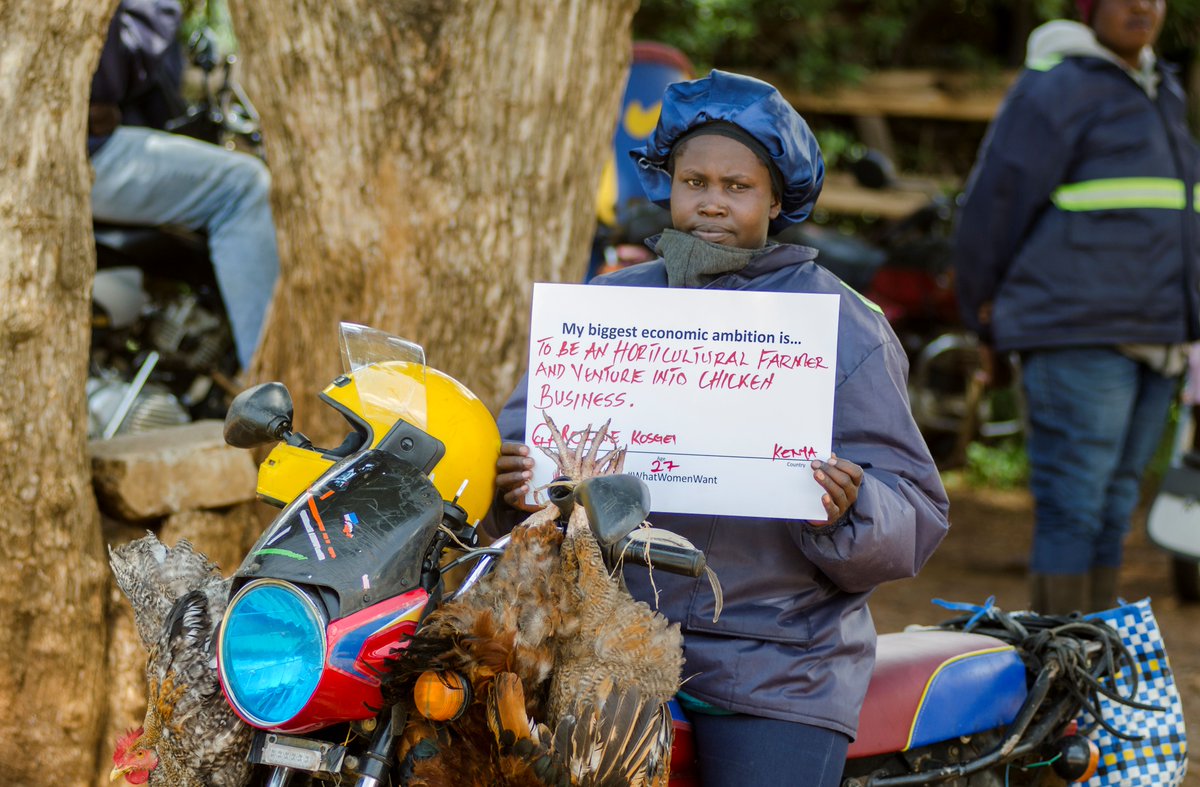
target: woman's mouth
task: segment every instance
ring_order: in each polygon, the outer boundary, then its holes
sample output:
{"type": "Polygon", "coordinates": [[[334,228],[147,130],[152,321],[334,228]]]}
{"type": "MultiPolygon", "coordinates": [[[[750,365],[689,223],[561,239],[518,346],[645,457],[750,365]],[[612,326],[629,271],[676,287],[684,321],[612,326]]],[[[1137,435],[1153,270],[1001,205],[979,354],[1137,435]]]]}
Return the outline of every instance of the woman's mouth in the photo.
{"type": "Polygon", "coordinates": [[[710,225],[701,225],[691,229],[691,234],[699,239],[714,243],[718,243],[723,239],[730,235],[729,231],[721,227],[710,225]]]}

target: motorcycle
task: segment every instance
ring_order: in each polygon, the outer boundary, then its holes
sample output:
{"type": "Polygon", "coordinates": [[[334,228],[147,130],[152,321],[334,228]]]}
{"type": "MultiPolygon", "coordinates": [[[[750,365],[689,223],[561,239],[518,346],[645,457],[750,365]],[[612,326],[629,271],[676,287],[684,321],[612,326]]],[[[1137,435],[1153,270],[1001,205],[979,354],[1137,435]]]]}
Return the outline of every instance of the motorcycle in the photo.
{"type": "Polygon", "coordinates": [[[621,107],[608,159],[605,164],[597,197],[597,228],[585,280],[632,265],[654,259],[655,255],[644,243],[645,239],[657,234],[671,225],[669,212],[648,201],[641,186],[636,166],[629,155],[629,151],[643,144],[654,131],[661,109],[661,98],[668,84],[693,78],[694,67],[684,53],[674,47],[659,42],[637,41],[633,46],[621,107]]]}
{"type": "MultiPolygon", "coordinates": [[[[492,415],[474,395],[447,375],[427,367],[421,347],[363,326],[342,324],[342,349],[347,371],[324,390],[321,398],[344,415],[352,429],[338,448],[322,449],[291,428],[292,399],[281,383],[267,383],[238,394],[226,418],[225,437],[231,445],[247,448],[282,439],[260,467],[258,496],[283,509],[236,572],[217,645],[218,678],[232,709],[257,731],[250,760],[269,769],[267,785],[288,784],[295,775],[367,787],[388,783],[394,739],[402,728],[406,708],[385,703],[380,677],[387,659],[403,649],[425,615],[437,607],[444,593],[444,576],[465,561],[479,563],[451,598],[470,590],[507,542],[477,550],[479,521],[491,506],[500,438],[492,415]],[[464,556],[446,563],[445,552],[466,546],[464,556]]],[[[624,539],[647,515],[637,498],[628,506],[588,508],[599,539],[622,555],[624,539]]],[[[661,568],[697,575],[704,567],[700,556],[670,545],[654,545],[625,554],[626,562],[653,561],[661,568]]],[[[611,480],[599,478],[581,484],[575,492],[583,506],[593,505],[587,490],[611,480]]]]}
{"type": "MultiPolygon", "coordinates": [[[[949,608],[971,608],[971,612],[934,627],[917,627],[878,636],[875,666],[861,714],[857,738],[849,746],[841,787],[894,787],[945,784],[985,787],[1086,782],[1097,773],[1101,752],[1079,721],[1082,711],[1118,738],[1136,740],[1136,731],[1115,729],[1098,709],[1100,693],[1113,697],[1112,686],[1121,670],[1137,671],[1136,660],[1109,625],[1075,616],[1050,617],[1027,612],[1007,614],[991,606],[990,601],[982,607],[948,603],[949,608]],[[1057,779],[1045,782],[1039,769],[1052,771],[1057,779]]],[[[692,771],[676,779],[677,758],[672,760],[672,787],[691,787],[700,784],[692,771]]],[[[685,757],[691,752],[687,723],[677,721],[677,740],[685,757]]],[[[1136,685],[1116,701],[1144,710],[1163,710],[1135,702],[1136,685]]]]}
{"type": "MultiPolygon", "coordinates": [[[[927,201],[907,216],[887,224],[870,239],[848,235],[809,221],[784,231],[778,239],[815,248],[820,252],[818,262],[881,308],[905,350],[910,362],[909,393],[913,414],[937,460],[944,464],[959,464],[964,460],[967,444],[976,439],[993,440],[1018,435],[1022,430],[1021,402],[1011,359],[998,357],[991,381],[985,384],[978,341],[961,323],[953,285],[951,233],[955,199],[940,193],[931,193],[927,201]]],[[[870,150],[853,161],[850,168],[860,186],[877,189],[893,186],[899,181],[890,162],[879,153],[870,150]]]]}
{"type": "MultiPolygon", "coordinates": [[[[93,222],[98,267],[93,290],[92,336],[87,387],[90,438],[107,439],[119,433],[130,433],[224,415],[229,398],[237,393],[231,380],[238,370],[232,335],[203,234],[172,227],[132,226],[93,222]]],[[[167,124],[167,130],[262,156],[262,142],[257,112],[234,77],[236,56],[220,57],[212,30],[204,26],[189,39],[189,58],[200,78],[200,97],[193,104],[178,107],[177,118],[167,124]]]]}
{"type": "MultiPolygon", "coordinates": [[[[1196,507],[1200,499],[1200,446],[1196,442],[1200,436],[1193,434],[1189,450],[1181,450],[1177,459],[1167,471],[1151,505],[1147,520],[1147,534],[1152,542],[1170,554],[1172,579],[1175,595],[1182,601],[1191,603],[1200,602],[1200,508],[1196,507]]],[[[1191,418],[1195,417],[1195,407],[1191,407],[1191,418]]]]}
{"type": "MultiPolygon", "coordinates": [[[[291,397],[282,383],[266,383],[238,394],[225,421],[226,442],[245,449],[279,441],[260,467],[258,495],[282,510],[237,570],[217,641],[217,673],[228,704],[256,732],[249,759],[262,767],[262,783],[276,787],[299,782],[347,784],[368,787],[392,783],[394,743],[414,703],[385,701],[380,674],[443,598],[460,598],[486,576],[508,544],[507,535],[486,547],[478,546],[478,527],[492,500],[499,435],[489,411],[464,386],[426,364],[421,347],[364,326],[342,324],[343,373],[320,396],[345,417],[351,430],[339,446],[321,449],[293,428],[291,397]],[[463,565],[470,573],[452,590],[446,578],[463,565]]],[[[1050,762],[1061,778],[1082,782],[1093,772],[1098,752],[1074,722],[1100,691],[1112,697],[1114,676],[1134,664],[1113,631],[1101,623],[1004,613],[989,607],[941,627],[880,635],[875,669],[842,787],[953,783],[974,785],[1033,784],[1034,765],[1050,762]]],[[[622,504],[613,506],[612,487],[588,517],[609,558],[699,576],[705,566],[702,552],[663,545],[625,549],[622,545],[649,510],[648,493],[636,478],[617,475],[622,504]]],[[[698,785],[690,725],[675,705],[671,785],[698,785]]],[[[591,506],[587,484],[608,481],[600,477],[579,485],[574,494],[580,505],[591,506]]]]}

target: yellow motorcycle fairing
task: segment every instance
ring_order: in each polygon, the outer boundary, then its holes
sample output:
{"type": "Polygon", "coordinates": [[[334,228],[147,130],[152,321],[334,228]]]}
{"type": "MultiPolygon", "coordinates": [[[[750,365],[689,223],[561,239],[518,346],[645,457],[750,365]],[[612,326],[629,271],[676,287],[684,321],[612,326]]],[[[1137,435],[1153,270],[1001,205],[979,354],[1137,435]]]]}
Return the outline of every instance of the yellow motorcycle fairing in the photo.
{"type": "Polygon", "coordinates": [[[471,391],[449,375],[421,364],[404,361],[383,361],[366,365],[336,379],[319,396],[344,415],[355,431],[340,448],[325,451],[278,444],[260,467],[257,492],[262,500],[275,505],[285,505],[307,490],[331,465],[350,455],[376,447],[399,421],[405,421],[442,441],[446,451],[428,476],[444,499],[455,502],[467,512],[467,523],[477,524],[491,506],[495,482],[495,465],[500,450],[500,434],[490,412],[471,391]]]}

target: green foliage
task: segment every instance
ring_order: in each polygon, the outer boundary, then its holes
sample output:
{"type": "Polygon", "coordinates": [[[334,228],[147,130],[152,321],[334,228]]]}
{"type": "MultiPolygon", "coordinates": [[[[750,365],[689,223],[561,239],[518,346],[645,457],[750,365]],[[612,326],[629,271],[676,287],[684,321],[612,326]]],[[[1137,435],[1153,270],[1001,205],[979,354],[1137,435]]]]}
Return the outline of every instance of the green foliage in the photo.
{"type": "Polygon", "coordinates": [[[1029,474],[1029,465],[1023,442],[1016,439],[991,444],[972,442],[967,449],[966,478],[972,485],[1006,489],[1019,488],[1027,482],[1029,474]]]}
{"type": "Polygon", "coordinates": [[[850,160],[862,155],[864,149],[854,135],[840,129],[829,127],[831,128],[813,129],[828,168],[832,169],[837,167],[844,160],[850,160]]]}
{"type": "Polygon", "coordinates": [[[1160,41],[1160,49],[1169,55],[1183,52],[1183,50],[1190,49],[1196,58],[1195,50],[1200,44],[1200,0],[1169,0],[1167,20],[1160,41]]]}
{"type": "MultiPolygon", "coordinates": [[[[700,74],[713,67],[783,76],[797,86],[819,89],[857,80],[869,70],[888,67],[936,67],[987,71],[1021,64],[1027,35],[1034,26],[1049,19],[1073,15],[1073,0],[806,0],[802,4],[791,0],[644,0],[634,22],[634,37],[662,41],[676,46],[693,59],[700,74]]],[[[1187,60],[1200,38],[1200,0],[1170,0],[1161,48],[1170,60],[1187,60]]]]}
{"type": "Polygon", "coordinates": [[[237,51],[238,46],[226,0],[182,0],[183,20],[180,33],[181,38],[186,44],[195,32],[204,27],[208,27],[214,33],[221,54],[230,54],[237,51]]]}

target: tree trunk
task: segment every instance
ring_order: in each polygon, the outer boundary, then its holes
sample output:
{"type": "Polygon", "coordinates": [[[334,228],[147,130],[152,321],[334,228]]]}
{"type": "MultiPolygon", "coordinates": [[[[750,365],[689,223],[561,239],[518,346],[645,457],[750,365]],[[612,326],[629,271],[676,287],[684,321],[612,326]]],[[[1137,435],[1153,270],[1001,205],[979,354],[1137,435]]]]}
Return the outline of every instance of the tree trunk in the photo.
{"type": "Polygon", "coordinates": [[[0,404],[0,510],[6,511],[0,530],[0,676],[0,783],[30,785],[89,785],[95,769],[104,695],[105,608],[107,573],[86,454],[85,379],[94,255],[90,225],[90,173],[84,144],[90,80],[116,0],[85,3],[39,0],[6,0],[0,4],[0,111],[5,130],[0,177],[0,404]]]}
{"type": "MultiPolygon", "coordinates": [[[[239,0],[231,8],[246,58],[247,81],[261,110],[274,184],[274,203],[282,263],[282,278],[255,373],[284,380],[300,402],[339,374],[336,323],[346,319],[387,330],[424,345],[430,365],[453,374],[494,408],[507,396],[525,363],[531,283],[581,279],[594,229],[594,195],[615,122],[629,54],[629,27],[637,0],[239,0]]],[[[312,415],[297,420],[306,433],[313,429],[312,415]]]]}

